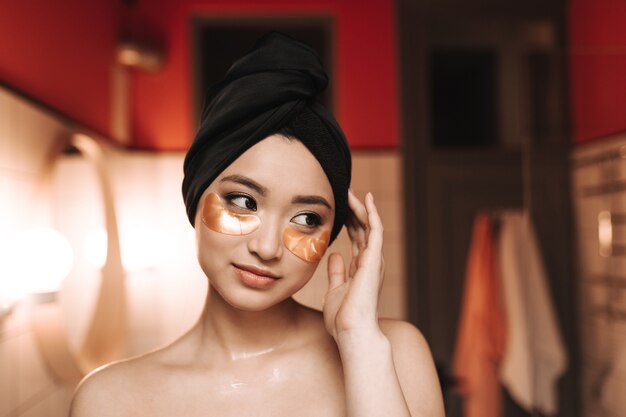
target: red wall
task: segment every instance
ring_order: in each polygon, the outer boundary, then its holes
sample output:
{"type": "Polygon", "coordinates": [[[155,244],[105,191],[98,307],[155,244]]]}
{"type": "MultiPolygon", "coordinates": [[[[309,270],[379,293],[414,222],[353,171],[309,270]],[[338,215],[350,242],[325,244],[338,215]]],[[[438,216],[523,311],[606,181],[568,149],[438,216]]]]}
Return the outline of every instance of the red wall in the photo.
{"type": "MultiPolygon", "coordinates": [[[[188,24],[191,16],[200,13],[214,16],[296,14],[316,13],[333,16],[335,23],[336,47],[335,68],[337,99],[337,116],[344,129],[353,148],[379,148],[396,147],[398,143],[398,116],[394,8],[393,0],[311,0],[295,2],[290,0],[261,0],[253,1],[231,0],[139,0],[137,8],[127,17],[129,22],[140,22],[164,40],[167,56],[164,68],[157,74],[134,71],[131,78],[132,122],[133,142],[136,147],[163,150],[179,150],[187,147],[193,136],[190,44],[188,24]]],[[[121,26],[122,12],[120,1],[106,0],[89,1],[75,0],[23,0],[4,2],[0,12],[0,80],[23,91],[100,132],[109,133],[111,96],[110,71],[114,56],[115,41],[121,26]]]]}
{"type": "MultiPolygon", "coordinates": [[[[192,126],[188,19],[196,12],[214,15],[323,13],[335,17],[337,42],[336,59],[338,115],[353,147],[394,147],[398,145],[397,63],[393,0],[362,1],[350,0],[312,0],[297,2],[282,0],[244,1],[140,0],[138,12],[161,32],[166,44],[168,56],[165,68],[158,74],[135,73],[133,79],[133,128],[136,146],[157,149],[182,149],[188,145],[194,130],[192,126]]],[[[3,2],[0,14],[0,80],[25,92],[90,126],[105,133],[109,131],[110,107],[110,67],[113,61],[114,46],[119,27],[119,11],[115,1],[50,0],[46,1],[23,0],[3,2]]],[[[571,98],[574,142],[583,142],[626,129],[626,3],[622,0],[569,0],[571,98]]]]}
{"type": "Polygon", "coordinates": [[[183,149],[189,144],[195,131],[192,120],[192,108],[190,40],[189,20],[193,14],[203,14],[212,16],[298,14],[322,14],[334,17],[336,42],[335,72],[337,79],[331,80],[337,87],[337,116],[353,148],[379,148],[396,147],[398,143],[398,116],[394,8],[393,0],[362,1],[352,0],[313,0],[296,2],[289,0],[228,1],[163,0],[149,3],[145,0],[139,2],[138,14],[147,19],[166,41],[167,61],[165,67],[157,74],[135,73],[133,80],[133,133],[136,146],[144,148],[183,149]]]}
{"type": "Polygon", "coordinates": [[[104,0],[93,1],[75,0],[38,1],[34,0],[2,1],[0,8],[0,80],[9,85],[80,121],[87,126],[104,133],[109,132],[110,104],[110,69],[113,58],[117,26],[116,2],[104,0]]]}
{"type": "Polygon", "coordinates": [[[626,0],[570,0],[569,20],[570,26],[570,65],[572,113],[574,141],[579,143],[595,139],[610,134],[626,130],[626,0]]]}

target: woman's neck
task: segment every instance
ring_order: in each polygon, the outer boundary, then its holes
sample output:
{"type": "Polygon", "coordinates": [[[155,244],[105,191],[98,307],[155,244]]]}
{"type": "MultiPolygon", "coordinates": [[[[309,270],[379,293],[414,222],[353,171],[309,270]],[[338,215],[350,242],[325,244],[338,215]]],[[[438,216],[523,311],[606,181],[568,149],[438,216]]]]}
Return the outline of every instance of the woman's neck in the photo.
{"type": "Polygon", "coordinates": [[[289,341],[288,335],[297,333],[292,331],[298,326],[300,314],[302,307],[291,298],[262,311],[245,311],[236,308],[227,303],[215,289],[209,286],[206,303],[201,317],[196,326],[200,343],[206,347],[210,346],[219,350],[228,358],[234,360],[263,355],[286,347],[289,341]]]}

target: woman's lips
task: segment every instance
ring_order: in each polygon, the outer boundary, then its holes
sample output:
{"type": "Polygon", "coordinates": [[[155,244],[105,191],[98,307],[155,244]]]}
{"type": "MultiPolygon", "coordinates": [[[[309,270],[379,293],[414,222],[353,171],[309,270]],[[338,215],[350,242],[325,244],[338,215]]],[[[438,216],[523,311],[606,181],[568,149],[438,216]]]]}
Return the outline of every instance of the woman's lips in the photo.
{"type": "Polygon", "coordinates": [[[249,287],[261,289],[265,289],[274,285],[279,278],[278,276],[270,272],[253,266],[233,264],[235,272],[238,277],[243,284],[249,287]]]}

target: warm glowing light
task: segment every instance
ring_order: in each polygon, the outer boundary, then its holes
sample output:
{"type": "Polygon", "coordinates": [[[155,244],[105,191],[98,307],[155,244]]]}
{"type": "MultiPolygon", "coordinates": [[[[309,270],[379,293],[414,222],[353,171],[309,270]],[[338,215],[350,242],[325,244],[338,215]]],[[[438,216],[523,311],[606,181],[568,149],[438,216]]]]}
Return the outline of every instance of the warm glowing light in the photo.
{"type": "Polygon", "coordinates": [[[38,293],[55,292],[59,290],[62,280],[68,276],[73,266],[74,255],[68,240],[58,231],[48,228],[34,228],[26,231],[18,236],[11,250],[11,279],[16,284],[12,287],[17,291],[21,290],[27,293],[38,293]]]}
{"type": "MultiPolygon", "coordinates": [[[[160,243],[163,241],[158,232],[148,227],[135,226],[131,229],[125,229],[121,230],[120,242],[122,259],[123,264],[126,270],[132,271],[152,268],[159,265],[162,254],[160,243]]],[[[107,232],[103,229],[96,229],[88,233],[83,240],[83,252],[88,261],[93,265],[97,267],[101,267],[105,264],[107,256],[107,232]]]]}
{"type": "Polygon", "coordinates": [[[601,211],[598,215],[598,230],[599,250],[600,256],[607,257],[611,256],[612,250],[612,243],[613,239],[611,215],[610,211],[601,211]]]}
{"type": "Polygon", "coordinates": [[[160,244],[164,241],[157,231],[153,228],[147,227],[135,226],[134,228],[121,230],[121,243],[122,259],[125,269],[130,270],[139,270],[151,268],[158,266],[161,260],[162,252],[160,244]]]}
{"type": "Polygon", "coordinates": [[[119,49],[118,54],[118,58],[119,62],[129,66],[134,66],[138,65],[141,61],[141,55],[138,50],[131,47],[125,47],[119,49]]]}
{"type": "Polygon", "coordinates": [[[104,266],[107,255],[107,232],[103,229],[95,229],[88,233],[83,240],[83,252],[88,261],[93,265],[100,268],[104,266]]]}
{"type": "Polygon", "coordinates": [[[0,318],[11,310],[12,306],[24,296],[24,290],[18,280],[13,277],[13,269],[10,261],[12,254],[10,248],[13,246],[8,234],[2,233],[0,235],[0,318]]]}

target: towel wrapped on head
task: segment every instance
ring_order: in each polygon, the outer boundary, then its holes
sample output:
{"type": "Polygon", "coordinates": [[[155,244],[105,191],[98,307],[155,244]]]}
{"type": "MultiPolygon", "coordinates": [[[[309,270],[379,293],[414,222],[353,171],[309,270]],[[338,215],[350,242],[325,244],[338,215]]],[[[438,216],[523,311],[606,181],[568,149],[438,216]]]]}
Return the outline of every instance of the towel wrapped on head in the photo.
{"type": "Polygon", "coordinates": [[[318,96],[327,86],[328,78],[317,54],[312,48],[283,34],[273,33],[263,36],[248,53],[233,64],[222,81],[216,84],[209,90],[200,128],[185,158],[182,189],[188,217],[193,226],[200,197],[217,176],[249,148],[269,136],[278,132],[287,131],[306,146],[320,163],[332,187],[335,201],[335,217],[331,237],[331,243],[341,230],[348,214],[347,194],[351,176],[351,155],[345,136],[332,114],[318,102],[318,96]]]}

